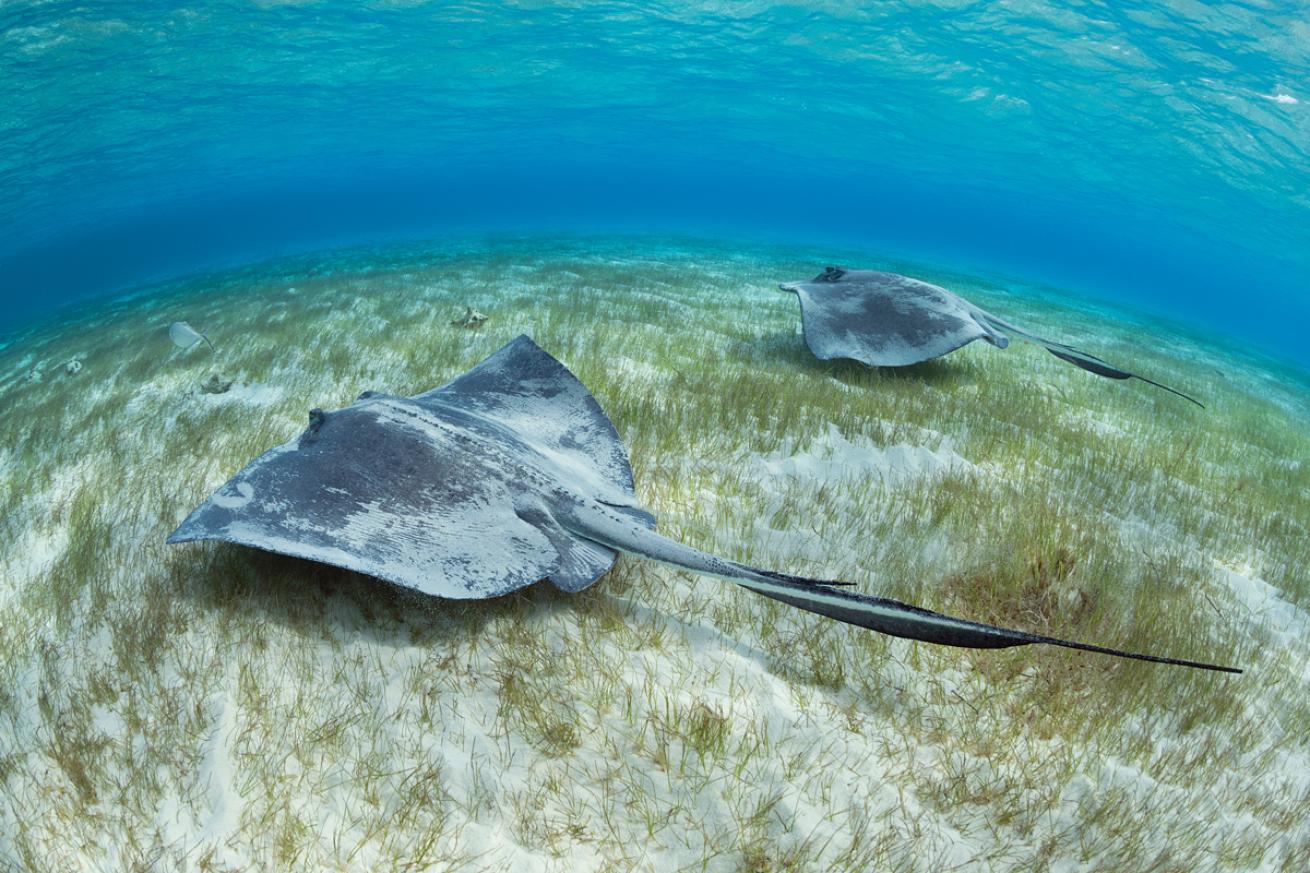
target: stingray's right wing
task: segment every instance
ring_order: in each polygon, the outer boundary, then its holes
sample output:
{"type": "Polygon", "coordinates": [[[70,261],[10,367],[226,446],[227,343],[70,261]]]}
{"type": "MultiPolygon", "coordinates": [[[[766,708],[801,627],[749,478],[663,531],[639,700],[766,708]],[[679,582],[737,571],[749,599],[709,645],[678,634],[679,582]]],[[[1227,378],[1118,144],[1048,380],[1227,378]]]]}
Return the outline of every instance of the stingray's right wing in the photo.
{"type": "Polygon", "coordinates": [[[1114,366],[1099,358],[1068,345],[1039,336],[979,309],[978,314],[996,330],[1009,332],[1029,341],[1042,346],[1055,356],[1084,370],[1103,377],[1119,380],[1136,379],[1169,392],[1204,408],[1204,404],[1189,395],[1150,379],[1114,366]]]}
{"type": "Polygon", "coordinates": [[[413,397],[415,403],[468,410],[500,424],[584,480],[589,479],[633,496],[632,474],[627,455],[616,430],[597,401],[574,374],[525,335],[521,335],[448,384],[413,397]]]}

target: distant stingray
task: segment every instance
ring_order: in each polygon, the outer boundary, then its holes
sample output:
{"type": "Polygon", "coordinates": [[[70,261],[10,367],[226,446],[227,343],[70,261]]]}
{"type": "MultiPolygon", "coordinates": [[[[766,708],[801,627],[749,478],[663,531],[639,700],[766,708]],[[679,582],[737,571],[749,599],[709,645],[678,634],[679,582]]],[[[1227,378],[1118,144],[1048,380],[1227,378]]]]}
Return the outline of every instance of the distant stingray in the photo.
{"type": "Polygon", "coordinates": [[[939,357],[980,338],[1001,349],[1010,345],[1006,332],[1044,347],[1055,356],[1099,376],[1120,380],[1135,378],[1202,406],[1200,402],[1177,390],[1119,368],[1078,349],[1030,333],[979,308],[944,288],[895,273],[828,267],[812,280],[779,285],[782,290],[796,293],[800,300],[805,341],[818,359],[850,358],[871,366],[902,367],[939,357]]]}
{"type": "Polygon", "coordinates": [[[907,638],[964,647],[994,648],[1043,643],[1149,661],[1233,672],[1232,668],[1119,651],[957,619],[891,600],[841,590],[840,585],[757,569],[699,551],[654,533],[655,517],[637,505],[628,458],[615,429],[594,398],[569,370],[523,335],[452,382],[411,398],[365,391],[354,404],[333,412],[310,410],[308,429],[298,437],[261,455],[215,492],[170,535],[168,542],[221,540],[344,567],[437,596],[458,599],[488,598],[509,593],[545,578],[564,591],[577,592],[591,585],[610,568],[620,550],[707,575],[728,579],[766,597],[845,622],[907,638]]]}
{"type": "Polygon", "coordinates": [[[211,351],[215,351],[214,347],[207,337],[194,329],[186,322],[175,322],[169,326],[169,337],[176,346],[182,349],[189,349],[202,340],[210,347],[211,351]]]}

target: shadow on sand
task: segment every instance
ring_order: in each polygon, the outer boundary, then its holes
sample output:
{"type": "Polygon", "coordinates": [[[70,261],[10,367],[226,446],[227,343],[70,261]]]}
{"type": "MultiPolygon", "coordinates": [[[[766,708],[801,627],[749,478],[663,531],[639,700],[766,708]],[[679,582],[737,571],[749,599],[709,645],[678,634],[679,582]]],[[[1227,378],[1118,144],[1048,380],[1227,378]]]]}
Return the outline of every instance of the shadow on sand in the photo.
{"type": "Polygon", "coordinates": [[[589,598],[563,593],[548,582],[540,582],[516,592],[492,599],[463,601],[435,597],[367,575],[321,563],[227,543],[203,543],[174,547],[168,566],[175,592],[194,603],[200,612],[221,621],[224,615],[243,614],[283,627],[310,642],[359,640],[390,649],[474,638],[499,619],[528,622],[546,619],[558,610],[573,609],[589,598]]]}

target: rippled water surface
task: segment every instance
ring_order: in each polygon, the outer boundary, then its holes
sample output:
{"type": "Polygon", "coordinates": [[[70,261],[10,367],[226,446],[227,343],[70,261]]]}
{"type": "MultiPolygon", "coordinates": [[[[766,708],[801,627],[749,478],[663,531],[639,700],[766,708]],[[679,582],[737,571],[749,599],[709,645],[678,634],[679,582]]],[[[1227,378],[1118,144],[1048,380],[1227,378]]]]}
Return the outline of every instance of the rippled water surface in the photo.
{"type": "Polygon", "coordinates": [[[1297,327],[1310,313],[1310,21],[1290,4],[1009,2],[866,3],[217,3],[91,2],[0,2],[0,287],[6,327],[47,311],[60,302],[226,261],[345,242],[501,230],[667,231],[813,242],[817,262],[827,242],[993,269],[1007,275],[1057,282],[1222,329],[1266,347],[1306,358],[1297,327]]]}

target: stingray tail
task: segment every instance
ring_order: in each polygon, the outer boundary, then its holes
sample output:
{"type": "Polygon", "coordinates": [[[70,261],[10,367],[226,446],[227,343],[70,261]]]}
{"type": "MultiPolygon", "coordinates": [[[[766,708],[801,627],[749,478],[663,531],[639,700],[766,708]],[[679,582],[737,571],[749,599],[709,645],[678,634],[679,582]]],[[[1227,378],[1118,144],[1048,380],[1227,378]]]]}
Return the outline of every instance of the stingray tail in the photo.
{"type": "Polygon", "coordinates": [[[206,335],[200,334],[201,338],[210,348],[212,353],[216,353],[216,349],[212,343],[206,335]]]}
{"type": "Polygon", "coordinates": [[[1135,379],[1164,390],[1203,408],[1204,404],[1189,395],[1150,379],[1116,367],[1097,357],[1065,344],[1054,341],[1029,332],[1011,323],[979,310],[981,316],[987,327],[997,331],[1005,331],[1042,346],[1053,355],[1084,370],[1103,377],[1122,380],[1135,379]]]}
{"type": "Polygon", "coordinates": [[[587,525],[568,526],[575,534],[618,550],[636,554],[667,564],[726,579],[770,599],[843,622],[903,638],[965,648],[1001,648],[1032,644],[1046,644],[1137,660],[1231,673],[1242,673],[1238,668],[1126,651],[1013,630],[953,617],[887,598],[864,595],[838,587],[851,584],[809,579],[766,571],[704,553],[667,538],[643,526],[608,518],[589,519],[587,525]]]}

